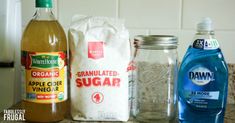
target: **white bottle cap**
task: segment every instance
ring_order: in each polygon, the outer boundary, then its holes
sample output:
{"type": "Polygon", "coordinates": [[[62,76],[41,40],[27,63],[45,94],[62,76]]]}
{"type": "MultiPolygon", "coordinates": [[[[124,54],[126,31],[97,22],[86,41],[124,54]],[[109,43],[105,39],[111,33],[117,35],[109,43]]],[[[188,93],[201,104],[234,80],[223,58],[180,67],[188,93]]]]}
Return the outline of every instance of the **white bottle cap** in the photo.
{"type": "Polygon", "coordinates": [[[212,24],[212,20],[208,17],[204,17],[206,18],[203,18],[201,22],[197,24],[197,31],[212,31],[213,29],[212,24]]]}

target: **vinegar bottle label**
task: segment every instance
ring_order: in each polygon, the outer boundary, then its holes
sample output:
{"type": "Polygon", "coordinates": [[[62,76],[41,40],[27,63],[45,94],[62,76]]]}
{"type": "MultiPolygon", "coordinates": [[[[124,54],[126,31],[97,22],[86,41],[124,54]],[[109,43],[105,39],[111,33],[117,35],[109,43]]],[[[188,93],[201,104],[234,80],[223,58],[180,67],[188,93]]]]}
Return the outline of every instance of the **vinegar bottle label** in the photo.
{"type": "Polygon", "coordinates": [[[24,91],[27,92],[23,95],[23,99],[26,101],[38,103],[46,103],[61,102],[66,100],[67,98],[67,69],[66,52],[32,52],[22,51],[21,61],[24,74],[23,82],[24,86],[24,91]]]}

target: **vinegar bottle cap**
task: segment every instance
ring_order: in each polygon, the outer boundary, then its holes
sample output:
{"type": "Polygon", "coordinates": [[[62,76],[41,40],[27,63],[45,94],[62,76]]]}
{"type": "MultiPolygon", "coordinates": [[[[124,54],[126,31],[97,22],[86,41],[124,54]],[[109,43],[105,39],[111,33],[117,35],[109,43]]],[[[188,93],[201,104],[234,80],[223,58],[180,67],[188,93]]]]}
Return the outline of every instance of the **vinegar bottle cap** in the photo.
{"type": "Polygon", "coordinates": [[[52,8],[52,0],[36,0],[36,7],[39,8],[52,8]]]}
{"type": "Polygon", "coordinates": [[[212,22],[212,20],[208,17],[206,17],[202,19],[202,21],[197,24],[197,31],[201,32],[202,31],[213,31],[212,22]]]}

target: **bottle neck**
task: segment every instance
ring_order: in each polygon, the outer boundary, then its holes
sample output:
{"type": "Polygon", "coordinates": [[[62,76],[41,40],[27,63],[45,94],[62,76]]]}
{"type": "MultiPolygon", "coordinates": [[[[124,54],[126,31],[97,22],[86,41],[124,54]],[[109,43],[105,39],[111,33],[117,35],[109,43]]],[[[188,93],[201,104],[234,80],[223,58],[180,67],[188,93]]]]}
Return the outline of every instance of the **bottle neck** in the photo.
{"type": "Polygon", "coordinates": [[[195,48],[205,50],[212,50],[217,49],[219,48],[219,44],[215,37],[214,32],[215,31],[198,31],[195,35],[191,44],[192,47],[195,48]]]}
{"type": "Polygon", "coordinates": [[[215,36],[214,31],[197,31],[197,32],[194,36],[192,43],[193,44],[195,40],[200,39],[215,39],[215,36]]]}
{"type": "Polygon", "coordinates": [[[54,15],[52,11],[52,8],[37,8],[36,13],[34,15],[34,20],[44,20],[49,21],[56,20],[54,15]]]}
{"type": "Polygon", "coordinates": [[[197,31],[197,34],[196,32],[195,37],[201,37],[214,38],[214,34],[215,36],[214,31],[197,31]]]}

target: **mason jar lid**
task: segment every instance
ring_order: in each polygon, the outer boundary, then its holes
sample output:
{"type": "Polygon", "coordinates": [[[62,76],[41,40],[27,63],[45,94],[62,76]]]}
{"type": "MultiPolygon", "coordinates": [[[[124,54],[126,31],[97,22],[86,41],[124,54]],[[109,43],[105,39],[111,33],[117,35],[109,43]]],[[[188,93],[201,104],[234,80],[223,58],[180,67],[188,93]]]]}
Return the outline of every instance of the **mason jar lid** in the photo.
{"type": "Polygon", "coordinates": [[[177,42],[177,37],[176,37],[172,35],[139,35],[135,37],[135,41],[136,40],[140,41],[140,45],[159,45],[166,44],[173,45],[177,45],[178,41],[177,42]]]}
{"type": "Polygon", "coordinates": [[[139,35],[134,38],[135,42],[134,43],[136,48],[145,49],[176,49],[178,44],[177,37],[172,35],[139,35]]]}

